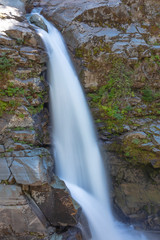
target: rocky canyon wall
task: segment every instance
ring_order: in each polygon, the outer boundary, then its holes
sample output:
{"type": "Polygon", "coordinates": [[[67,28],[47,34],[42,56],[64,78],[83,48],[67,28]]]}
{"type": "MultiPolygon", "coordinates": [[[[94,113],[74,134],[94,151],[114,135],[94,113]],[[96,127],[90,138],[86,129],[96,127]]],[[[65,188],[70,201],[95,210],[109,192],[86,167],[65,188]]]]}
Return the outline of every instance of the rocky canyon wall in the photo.
{"type": "Polygon", "coordinates": [[[107,158],[104,162],[109,162],[109,169],[113,185],[111,190],[115,209],[116,209],[124,220],[137,224],[145,229],[156,230],[160,230],[160,187],[159,189],[160,178],[160,69],[160,2],[156,0],[131,0],[85,1],[81,0],[75,1],[68,1],[42,0],[36,2],[34,6],[41,6],[43,15],[55,24],[61,31],[66,41],[75,64],[85,91],[98,131],[98,135],[102,145],[107,153],[107,158]]]}
{"type": "Polygon", "coordinates": [[[29,0],[25,1],[26,11],[21,1],[6,1],[0,0],[0,7],[0,69],[1,73],[0,78],[0,178],[0,211],[1,215],[0,224],[0,239],[12,240],[17,239],[57,239],[56,233],[62,233],[59,239],[81,239],[81,232],[75,227],[80,213],[80,208],[70,196],[65,184],[54,175],[54,160],[50,148],[48,98],[48,85],[46,79],[46,67],[47,57],[41,40],[26,20],[25,14],[35,7],[42,7],[42,14],[53,23],[63,34],[86,94],[98,131],[99,140],[107,154],[104,158],[113,182],[111,191],[114,211],[120,216],[121,220],[136,224],[142,228],[150,230],[160,230],[160,119],[160,4],[158,0],[112,0],[104,1],[96,0],[92,1],[78,0],[43,0],[35,1],[29,0]]]}
{"type": "Polygon", "coordinates": [[[48,84],[46,80],[46,70],[47,56],[45,52],[44,47],[39,37],[29,24],[25,16],[26,12],[23,3],[19,1],[0,1],[0,87],[0,187],[0,240],[19,240],[24,239],[29,240],[46,239],[57,239],[56,233],[62,233],[59,239],[81,239],[81,231],[74,227],[77,223],[77,219],[80,213],[80,207],[71,197],[67,188],[63,181],[54,175],[54,160],[50,148],[48,101],[48,84]]]}

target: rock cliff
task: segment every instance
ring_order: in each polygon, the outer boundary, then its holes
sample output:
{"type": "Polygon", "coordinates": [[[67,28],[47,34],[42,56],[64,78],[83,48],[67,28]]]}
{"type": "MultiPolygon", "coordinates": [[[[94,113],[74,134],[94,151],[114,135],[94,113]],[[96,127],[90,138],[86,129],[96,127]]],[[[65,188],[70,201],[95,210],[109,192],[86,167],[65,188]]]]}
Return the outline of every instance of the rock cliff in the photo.
{"type": "Polygon", "coordinates": [[[0,79],[1,84],[0,97],[0,196],[0,212],[2,217],[0,221],[0,239],[59,239],[57,233],[62,233],[60,239],[77,239],[81,239],[81,232],[75,227],[79,216],[80,208],[70,196],[65,184],[53,174],[54,170],[54,160],[50,149],[48,99],[48,85],[46,81],[46,67],[47,57],[42,42],[25,18],[26,11],[30,12],[33,7],[42,7],[42,14],[48,19],[54,23],[64,36],[86,94],[98,131],[99,140],[108,156],[104,158],[111,175],[113,186],[111,190],[114,210],[122,220],[129,222],[148,230],[160,230],[160,119],[160,34],[160,4],[158,0],[95,0],[91,1],[79,0],[24,0],[26,9],[21,1],[8,1],[0,0],[0,48],[0,68],[1,72],[0,79]]]}
{"type": "Polygon", "coordinates": [[[61,240],[69,236],[69,239],[81,239],[81,232],[75,227],[80,213],[80,207],[71,197],[69,192],[64,182],[54,175],[54,160],[50,148],[48,100],[48,84],[45,77],[46,73],[46,68],[47,56],[45,52],[44,47],[39,37],[34,30],[29,24],[25,16],[26,12],[22,1],[0,1],[0,69],[1,73],[0,78],[0,178],[0,239],[8,240],[21,239],[31,240],[44,239],[57,239],[56,233],[62,233],[61,240]]]}
{"type": "Polygon", "coordinates": [[[149,0],[114,0],[102,1],[98,0],[90,1],[79,0],[75,1],[69,0],[63,0],[59,1],[53,0],[40,0],[33,4],[33,5],[42,7],[42,14],[56,25],[63,34],[69,48],[72,57],[74,61],[80,78],[86,92],[88,101],[96,124],[98,129],[98,136],[107,154],[106,162],[109,162],[109,168],[113,182],[112,195],[114,204],[114,208],[124,220],[137,224],[145,229],[156,230],[160,230],[160,190],[159,186],[160,180],[160,113],[159,109],[160,105],[160,37],[159,33],[160,29],[160,2],[156,0],[153,1],[149,0]]]}

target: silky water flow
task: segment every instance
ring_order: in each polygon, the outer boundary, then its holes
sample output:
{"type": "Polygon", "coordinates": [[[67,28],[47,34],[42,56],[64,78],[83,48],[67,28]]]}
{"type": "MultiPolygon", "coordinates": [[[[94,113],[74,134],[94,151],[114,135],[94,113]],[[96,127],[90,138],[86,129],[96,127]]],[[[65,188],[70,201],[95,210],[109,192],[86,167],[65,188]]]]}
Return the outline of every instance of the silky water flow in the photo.
{"type": "Polygon", "coordinates": [[[105,172],[91,116],[81,87],[76,73],[73,67],[65,46],[62,36],[54,26],[41,16],[49,31],[47,32],[37,27],[36,30],[41,37],[46,47],[49,58],[48,74],[49,78],[50,90],[51,118],[53,125],[53,143],[55,152],[54,152],[56,163],[56,173],[60,178],[64,180],[71,193],[72,197],[80,204],[87,219],[93,240],[146,240],[145,236],[139,232],[137,232],[131,227],[127,227],[123,224],[115,220],[112,214],[109,198],[109,192],[107,186],[105,172]]]}

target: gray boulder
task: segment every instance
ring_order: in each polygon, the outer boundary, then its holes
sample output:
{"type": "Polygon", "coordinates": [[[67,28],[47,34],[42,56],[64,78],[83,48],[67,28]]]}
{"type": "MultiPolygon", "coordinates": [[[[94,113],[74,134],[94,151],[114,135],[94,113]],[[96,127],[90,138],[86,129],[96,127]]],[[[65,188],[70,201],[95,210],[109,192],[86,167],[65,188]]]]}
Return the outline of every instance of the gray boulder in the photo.
{"type": "Polygon", "coordinates": [[[36,233],[41,236],[46,234],[46,229],[45,227],[32,209],[28,204],[28,203],[23,195],[20,187],[13,185],[4,185],[0,184],[0,217],[1,215],[0,222],[0,239],[5,239],[2,237],[7,237],[14,234],[19,234],[23,233],[24,234],[28,234],[28,232],[32,232],[36,233]]]}
{"type": "Polygon", "coordinates": [[[44,215],[45,217],[46,215],[48,220],[52,225],[53,226],[74,226],[77,224],[79,217],[81,213],[81,208],[77,202],[72,198],[64,182],[57,177],[55,175],[50,185],[46,184],[44,184],[41,186],[30,186],[31,197],[32,197],[44,215]]]}
{"type": "Polygon", "coordinates": [[[33,14],[30,18],[30,22],[34,24],[39,27],[48,32],[48,29],[42,18],[37,14],[33,14]]]}
{"type": "Polygon", "coordinates": [[[48,182],[50,177],[49,170],[49,169],[51,166],[51,164],[47,161],[52,160],[50,157],[51,156],[32,156],[28,157],[14,157],[14,160],[11,167],[11,171],[17,183],[27,185],[40,185],[48,182]]]}

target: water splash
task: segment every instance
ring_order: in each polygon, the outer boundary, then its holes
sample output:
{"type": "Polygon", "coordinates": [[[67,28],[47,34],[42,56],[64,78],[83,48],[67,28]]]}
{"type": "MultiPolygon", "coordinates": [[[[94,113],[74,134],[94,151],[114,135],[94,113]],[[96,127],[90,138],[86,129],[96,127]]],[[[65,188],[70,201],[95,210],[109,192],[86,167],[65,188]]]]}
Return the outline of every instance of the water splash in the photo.
{"type": "Polygon", "coordinates": [[[93,240],[147,240],[144,236],[130,228],[126,228],[123,224],[115,221],[112,214],[109,198],[109,194],[104,169],[100,152],[90,113],[82,90],[79,81],[68,54],[63,40],[58,30],[41,16],[48,28],[48,33],[41,29],[37,29],[38,32],[45,44],[49,57],[49,64],[48,68],[49,74],[50,91],[51,111],[54,132],[53,133],[53,143],[55,151],[56,167],[56,174],[65,181],[73,196],[82,207],[85,214],[88,220],[93,240]]]}

